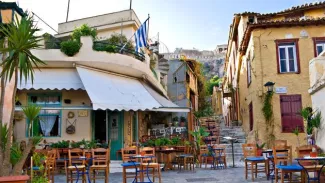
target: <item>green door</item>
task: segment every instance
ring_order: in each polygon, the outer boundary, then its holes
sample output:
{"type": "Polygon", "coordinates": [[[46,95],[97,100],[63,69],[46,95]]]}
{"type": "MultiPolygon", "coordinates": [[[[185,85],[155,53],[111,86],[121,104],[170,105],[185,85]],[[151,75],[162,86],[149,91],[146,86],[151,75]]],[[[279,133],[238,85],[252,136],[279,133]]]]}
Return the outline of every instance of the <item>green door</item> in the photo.
{"type": "Polygon", "coordinates": [[[123,147],[123,123],[124,121],[123,116],[123,112],[117,112],[107,111],[108,117],[108,139],[109,139],[111,144],[110,147],[110,154],[111,160],[117,160],[121,158],[116,156],[118,155],[115,153],[123,147]]]}

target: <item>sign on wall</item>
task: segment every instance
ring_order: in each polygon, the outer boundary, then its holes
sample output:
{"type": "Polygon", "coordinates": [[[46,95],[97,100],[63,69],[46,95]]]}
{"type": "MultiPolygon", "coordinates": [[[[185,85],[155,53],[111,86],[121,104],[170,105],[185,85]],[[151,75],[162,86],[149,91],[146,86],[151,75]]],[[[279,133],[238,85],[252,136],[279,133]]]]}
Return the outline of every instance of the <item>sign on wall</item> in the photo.
{"type": "Polygon", "coordinates": [[[287,87],[275,87],[275,92],[279,94],[286,94],[287,92],[287,87]]]}

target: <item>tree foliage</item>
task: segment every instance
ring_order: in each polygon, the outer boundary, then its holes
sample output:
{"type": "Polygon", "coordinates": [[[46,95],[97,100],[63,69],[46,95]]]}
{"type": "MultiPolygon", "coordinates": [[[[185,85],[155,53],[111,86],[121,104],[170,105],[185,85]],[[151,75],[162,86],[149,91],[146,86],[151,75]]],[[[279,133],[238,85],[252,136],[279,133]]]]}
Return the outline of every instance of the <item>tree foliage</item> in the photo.
{"type": "Polygon", "coordinates": [[[206,86],[207,84],[207,90],[210,95],[214,94],[213,93],[213,88],[216,87],[214,86],[219,87],[220,84],[222,79],[217,76],[216,74],[214,77],[212,77],[209,81],[208,79],[206,86]]]}
{"type": "MultiPolygon", "coordinates": [[[[27,79],[34,80],[34,68],[38,68],[40,65],[44,65],[45,63],[31,53],[31,49],[36,49],[40,47],[39,42],[42,39],[41,36],[36,36],[39,30],[34,24],[33,18],[29,16],[21,17],[20,21],[16,16],[16,20],[12,23],[4,25],[5,24],[0,24],[0,34],[4,34],[3,35],[7,41],[7,46],[0,47],[0,51],[5,55],[9,55],[5,57],[0,66],[3,68],[0,76],[6,80],[11,81],[11,79],[14,79],[13,83],[14,83],[12,99],[12,108],[8,128],[7,141],[5,144],[5,149],[0,148],[0,166],[2,167],[0,170],[0,176],[16,175],[20,175],[22,171],[22,168],[29,153],[31,149],[34,145],[34,140],[30,138],[27,146],[22,153],[22,156],[19,160],[13,167],[11,164],[11,150],[13,146],[13,142],[11,141],[13,134],[13,125],[15,106],[15,101],[17,88],[17,84],[18,72],[19,74],[20,82],[27,79]]],[[[3,108],[3,100],[1,100],[1,105],[3,108]]],[[[0,121],[0,128],[2,125],[2,121],[0,121]]],[[[2,95],[6,95],[3,92],[2,95]]],[[[3,136],[0,134],[0,138],[3,136]]],[[[0,139],[1,143],[2,139],[0,139]]]]}

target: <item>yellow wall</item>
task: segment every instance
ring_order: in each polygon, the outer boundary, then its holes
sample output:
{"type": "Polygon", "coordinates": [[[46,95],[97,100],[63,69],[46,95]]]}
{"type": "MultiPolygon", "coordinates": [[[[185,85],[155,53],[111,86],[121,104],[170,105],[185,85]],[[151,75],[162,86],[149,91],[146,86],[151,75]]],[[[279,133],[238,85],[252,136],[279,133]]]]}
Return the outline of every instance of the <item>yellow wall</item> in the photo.
{"type": "MultiPolygon", "coordinates": [[[[70,140],[79,141],[83,139],[91,140],[91,110],[88,111],[88,117],[78,117],[78,110],[62,110],[61,123],[61,137],[47,137],[45,138],[47,142],[55,142],[61,140],[70,140]],[[74,134],[67,134],[66,131],[67,124],[66,121],[68,118],[67,116],[69,111],[74,112],[75,116],[73,119],[69,119],[70,122],[73,122],[76,118],[76,129],[74,134]]],[[[79,91],[55,91],[62,93],[62,99],[71,99],[71,104],[66,104],[62,101],[62,106],[81,106],[82,102],[84,102],[86,106],[90,106],[90,101],[86,91],[77,90],[79,91]]],[[[15,129],[14,134],[17,141],[24,140],[26,139],[25,133],[26,127],[26,120],[22,120],[15,123],[15,129]]],[[[19,100],[25,107],[27,103],[27,91],[22,91],[18,93],[19,100]]],[[[34,91],[34,93],[39,93],[43,91],[34,91]]],[[[44,91],[47,92],[54,92],[52,91],[44,91]]]]}
{"type": "MultiPolygon", "coordinates": [[[[252,39],[246,53],[247,56],[249,51],[251,54],[252,82],[248,89],[247,86],[247,78],[246,57],[244,57],[243,58],[239,81],[240,91],[240,109],[243,122],[243,128],[251,137],[253,133],[249,133],[249,117],[248,106],[251,100],[253,104],[254,122],[254,130],[258,130],[260,138],[266,140],[265,133],[266,126],[263,114],[261,110],[263,105],[263,98],[261,94],[266,92],[264,84],[269,81],[275,82],[275,87],[287,87],[287,94],[301,94],[302,98],[302,106],[311,106],[311,99],[308,92],[309,86],[309,62],[314,56],[314,47],[312,37],[320,37],[325,35],[324,26],[307,26],[309,27],[271,28],[252,31],[252,39]],[[300,66],[300,74],[277,74],[277,60],[275,40],[280,39],[284,39],[290,34],[294,38],[299,38],[298,44],[299,48],[300,66]],[[310,35],[306,38],[300,38],[300,33],[303,29],[310,35]]],[[[275,135],[276,139],[287,139],[290,145],[296,146],[297,142],[296,137],[291,133],[281,133],[281,118],[279,94],[274,94],[272,102],[274,115],[275,127],[275,135]]],[[[306,143],[305,134],[301,132],[300,137],[300,143],[306,143]]],[[[249,141],[253,138],[249,137],[249,141]]]]}

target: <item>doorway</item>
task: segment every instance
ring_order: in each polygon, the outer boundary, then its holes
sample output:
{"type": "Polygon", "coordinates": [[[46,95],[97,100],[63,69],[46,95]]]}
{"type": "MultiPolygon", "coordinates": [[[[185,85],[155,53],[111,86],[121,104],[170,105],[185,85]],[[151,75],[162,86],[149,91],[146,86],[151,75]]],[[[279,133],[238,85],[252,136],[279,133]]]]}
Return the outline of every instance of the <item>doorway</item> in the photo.
{"type": "Polygon", "coordinates": [[[107,138],[106,139],[107,134],[106,119],[106,111],[104,110],[97,110],[95,111],[94,112],[94,139],[101,143],[106,142],[107,138]]]}
{"type": "Polygon", "coordinates": [[[96,110],[98,111],[94,111],[94,116],[93,120],[94,128],[94,139],[97,140],[102,143],[106,143],[105,142],[109,144],[111,161],[112,160],[117,160],[120,158],[116,156],[116,152],[122,148],[123,146],[123,132],[124,114],[125,113],[116,111],[100,110],[96,110]]]}
{"type": "Polygon", "coordinates": [[[107,110],[108,126],[108,138],[110,142],[110,156],[112,160],[117,160],[121,158],[119,157],[118,157],[116,152],[122,148],[123,146],[123,139],[124,135],[123,134],[124,112],[108,111],[107,110]]]}

